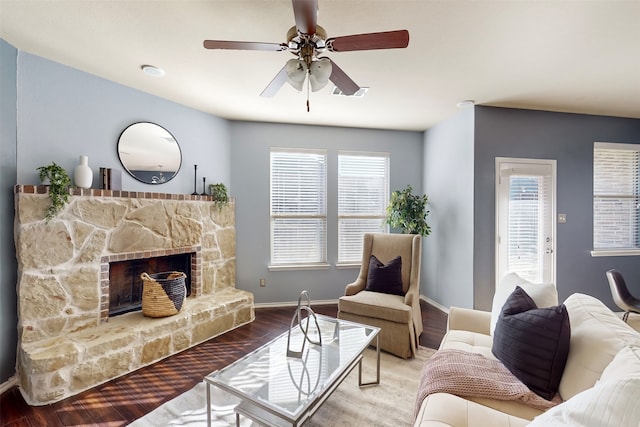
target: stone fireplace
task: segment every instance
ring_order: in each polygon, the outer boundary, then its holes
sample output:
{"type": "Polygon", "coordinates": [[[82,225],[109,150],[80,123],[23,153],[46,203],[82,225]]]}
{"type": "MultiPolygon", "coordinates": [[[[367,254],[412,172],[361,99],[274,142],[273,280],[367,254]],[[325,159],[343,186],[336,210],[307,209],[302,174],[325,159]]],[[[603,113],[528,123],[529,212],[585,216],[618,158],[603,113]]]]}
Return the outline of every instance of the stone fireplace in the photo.
{"type": "Polygon", "coordinates": [[[48,202],[47,187],[25,185],[15,187],[15,239],[18,264],[18,314],[19,342],[17,368],[21,392],[29,404],[38,405],[55,402],[169,356],[253,320],[253,294],[235,288],[235,202],[220,207],[208,196],[198,196],[118,191],[73,189],[67,207],[47,224],[44,215],[48,202]],[[164,318],[147,318],[134,307],[123,308],[142,284],[134,280],[141,268],[163,270],[184,269],[187,274],[190,292],[179,314],[164,318]],[[112,279],[121,290],[116,302],[110,292],[112,279]],[[109,316],[112,310],[121,313],[114,317],[109,316]]]}

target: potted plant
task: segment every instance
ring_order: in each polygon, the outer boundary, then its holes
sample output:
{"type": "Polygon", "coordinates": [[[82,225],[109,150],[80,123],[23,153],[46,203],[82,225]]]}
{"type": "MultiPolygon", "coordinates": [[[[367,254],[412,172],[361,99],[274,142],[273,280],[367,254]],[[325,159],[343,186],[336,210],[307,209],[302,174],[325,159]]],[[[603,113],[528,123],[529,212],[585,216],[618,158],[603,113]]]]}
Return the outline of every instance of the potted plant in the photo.
{"type": "Polygon", "coordinates": [[[40,180],[44,183],[48,181],[49,182],[48,187],[49,186],[48,192],[50,200],[50,204],[46,212],[46,218],[47,222],[54,218],[65,205],[68,201],[69,193],[68,188],[71,182],[70,178],[66,170],[54,162],[53,161],[50,165],[38,167],[37,170],[39,173],[40,180]]]}
{"type": "Polygon", "coordinates": [[[217,183],[215,184],[210,184],[209,189],[215,203],[220,207],[228,203],[228,195],[226,186],[222,183],[217,183]]]}
{"type": "Polygon", "coordinates": [[[429,226],[425,220],[430,211],[425,209],[429,198],[425,195],[420,196],[412,194],[413,188],[408,184],[405,189],[393,191],[391,197],[389,204],[386,209],[387,213],[386,223],[392,227],[402,229],[404,233],[411,234],[419,234],[423,236],[429,235],[431,231],[429,226]]]}

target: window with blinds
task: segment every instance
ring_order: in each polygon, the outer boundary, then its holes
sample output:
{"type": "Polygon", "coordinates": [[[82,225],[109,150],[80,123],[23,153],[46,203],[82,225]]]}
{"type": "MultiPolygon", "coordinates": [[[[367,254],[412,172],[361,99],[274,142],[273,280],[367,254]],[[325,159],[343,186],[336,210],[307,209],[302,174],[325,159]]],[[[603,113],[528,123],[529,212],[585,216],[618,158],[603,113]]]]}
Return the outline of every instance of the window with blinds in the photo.
{"type": "Polygon", "coordinates": [[[270,154],[271,258],[271,265],[277,266],[327,263],[326,240],[327,220],[326,215],[326,152],[322,150],[272,149],[270,154]]]}
{"type": "Polygon", "coordinates": [[[594,219],[593,230],[594,250],[640,250],[640,144],[594,143],[594,173],[593,177],[594,219]]]}
{"type": "Polygon", "coordinates": [[[339,152],[338,161],[338,263],[361,263],[363,234],[367,232],[385,232],[388,228],[385,223],[389,192],[389,153],[367,153],[339,152]]]}

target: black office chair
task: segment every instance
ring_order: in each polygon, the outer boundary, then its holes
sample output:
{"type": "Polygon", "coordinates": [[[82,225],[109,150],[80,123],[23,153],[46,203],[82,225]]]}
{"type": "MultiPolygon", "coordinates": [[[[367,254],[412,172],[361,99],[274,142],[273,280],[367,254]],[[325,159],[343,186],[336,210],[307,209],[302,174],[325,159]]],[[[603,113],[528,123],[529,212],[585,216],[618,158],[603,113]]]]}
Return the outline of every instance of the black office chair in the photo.
{"type": "Polygon", "coordinates": [[[632,312],[640,314],[640,299],[635,297],[630,293],[620,272],[614,269],[610,269],[606,274],[609,284],[614,302],[620,308],[625,311],[622,320],[626,322],[630,312],[632,312]]]}

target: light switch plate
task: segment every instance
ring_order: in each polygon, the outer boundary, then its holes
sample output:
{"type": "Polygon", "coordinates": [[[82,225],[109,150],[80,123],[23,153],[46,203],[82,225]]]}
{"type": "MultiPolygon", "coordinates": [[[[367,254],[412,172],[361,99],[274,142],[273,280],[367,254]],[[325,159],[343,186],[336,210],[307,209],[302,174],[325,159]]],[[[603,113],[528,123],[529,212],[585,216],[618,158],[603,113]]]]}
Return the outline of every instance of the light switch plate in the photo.
{"type": "Polygon", "coordinates": [[[558,223],[565,224],[567,220],[566,214],[558,214],[558,223]]]}

